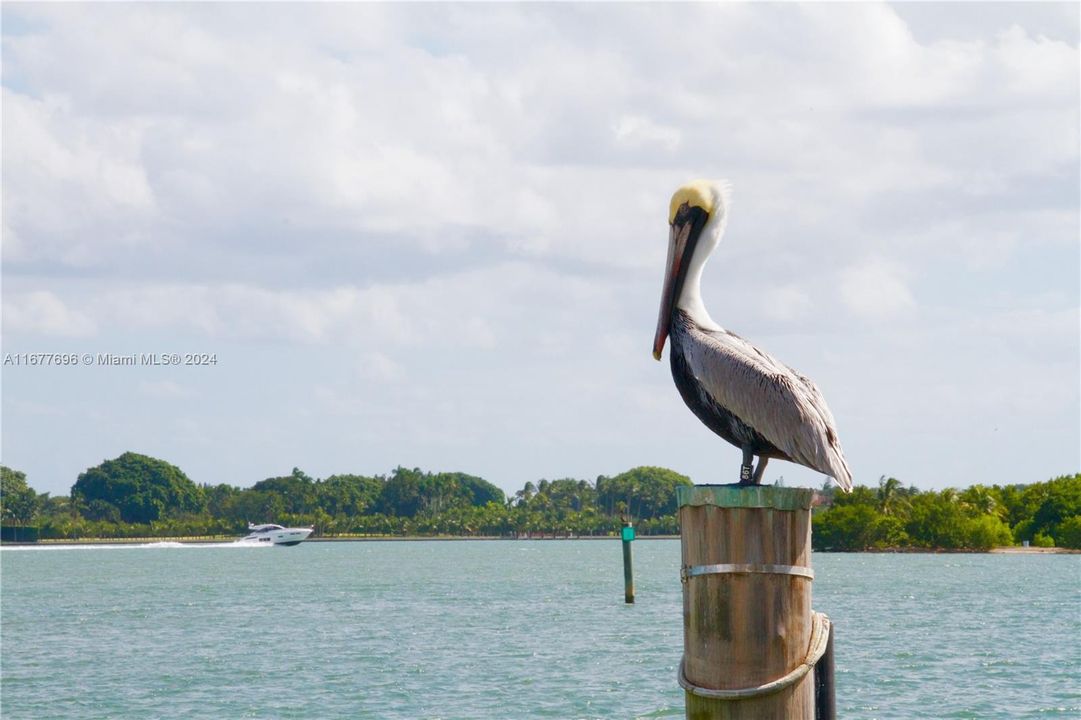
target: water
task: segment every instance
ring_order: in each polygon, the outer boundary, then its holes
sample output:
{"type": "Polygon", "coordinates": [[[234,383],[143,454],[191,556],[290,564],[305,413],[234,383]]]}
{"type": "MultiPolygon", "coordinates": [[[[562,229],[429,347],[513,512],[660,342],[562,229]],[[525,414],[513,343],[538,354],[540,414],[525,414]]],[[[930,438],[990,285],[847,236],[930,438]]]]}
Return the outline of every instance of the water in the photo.
{"type": "MultiPolygon", "coordinates": [[[[1,713],[5,719],[250,718],[682,718],[683,696],[675,677],[682,647],[678,541],[637,541],[634,545],[638,603],[624,605],[620,543],[614,541],[560,541],[307,543],[295,548],[163,545],[132,547],[2,549],[1,713]]],[[[815,606],[835,621],[838,710],[841,718],[1075,718],[1081,715],[1081,556],[815,554],[815,606]]]]}

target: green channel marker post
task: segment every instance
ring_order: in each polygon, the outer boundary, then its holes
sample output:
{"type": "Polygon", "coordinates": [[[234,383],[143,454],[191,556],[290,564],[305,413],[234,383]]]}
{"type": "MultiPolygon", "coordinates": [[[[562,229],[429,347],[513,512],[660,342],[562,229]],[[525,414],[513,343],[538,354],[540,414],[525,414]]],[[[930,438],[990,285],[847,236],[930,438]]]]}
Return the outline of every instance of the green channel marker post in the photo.
{"type": "Polygon", "coordinates": [[[635,538],[635,531],[631,522],[625,521],[624,525],[621,530],[625,589],[625,603],[632,604],[635,602],[634,595],[633,569],[631,543],[635,538]]]}

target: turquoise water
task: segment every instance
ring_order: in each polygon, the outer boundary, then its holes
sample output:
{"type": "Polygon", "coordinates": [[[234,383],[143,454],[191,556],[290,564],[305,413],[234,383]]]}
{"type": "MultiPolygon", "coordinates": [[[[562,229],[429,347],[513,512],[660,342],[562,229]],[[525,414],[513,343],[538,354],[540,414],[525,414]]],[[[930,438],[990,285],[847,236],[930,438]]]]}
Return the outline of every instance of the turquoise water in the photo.
{"type": "MultiPolygon", "coordinates": [[[[637,604],[624,605],[619,541],[564,541],[307,543],[293,548],[178,545],[94,548],[5,548],[0,553],[2,612],[0,619],[0,709],[5,720],[138,718],[682,718],[683,696],[675,677],[682,646],[678,540],[635,541],[637,604]]],[[[1081,556],[815,554],[815,606],[835,620],[838,711],[841,718],[1077,718],[1081,713],[1081,556]]]]}

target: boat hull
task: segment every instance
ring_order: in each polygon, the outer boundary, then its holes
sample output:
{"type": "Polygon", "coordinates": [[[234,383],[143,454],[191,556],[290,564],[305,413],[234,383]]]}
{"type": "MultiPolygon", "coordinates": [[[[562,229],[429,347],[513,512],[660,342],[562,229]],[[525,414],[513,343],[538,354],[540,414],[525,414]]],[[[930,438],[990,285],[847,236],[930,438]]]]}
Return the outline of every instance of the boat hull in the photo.
{"type": "Polygon", "coordinates": [[[255,532],[242,539],[242,542],[279,545],[282,546],[295,546],[306,540],[313,530],[309,528],[283,528],[269,531],[255,532]]]}

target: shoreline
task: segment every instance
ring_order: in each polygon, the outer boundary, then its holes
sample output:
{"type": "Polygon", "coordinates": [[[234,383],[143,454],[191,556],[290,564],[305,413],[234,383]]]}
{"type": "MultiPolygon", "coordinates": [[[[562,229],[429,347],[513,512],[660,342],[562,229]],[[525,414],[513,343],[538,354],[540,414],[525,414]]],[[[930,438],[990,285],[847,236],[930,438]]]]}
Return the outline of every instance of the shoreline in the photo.
{"type": "MultiPolygon", "coordinates": [[[[619,535],[595,536],[586,535],[566,537],[553,536],[533,537],[477,536],[348,536],[309,538],[304,543],[393,542],[421,542],[436,541],[440,542],[553,541],[620,541],[619,535]]],[[[234,536],[199,537],[91,538],[72,540],[44,540],[36,542],[2,542],[0,547],[71,547],[100,545],[107,546],[126,546],[174,543],[187,545],[226,544],[240,541],[234,536]]],[[[887,548],[845,551],[837,550],[816,550],[815,553],[918,554],[989,554],[1012,555],[1054,555],[1081,554],[1081,549],[1050,547],[999,546],[986,550],[940,548],[887,548]]],[[[680,535],[638,535],[635,540],[678,540],[680,535]]]]}
{"type": "MultiPolygon", "coordinates": [[[[520,537],[492,536],[344,536],[309,538],[303,543],[366,542],[397,542],[452,541],[471,542],[514,541],[569,541],[584,540],[589,541],[620,540],[619,535],[595,536],[550,536],[520,537]]],[[[29,547],[106,545],[142,545],[162,543],[173,543],[193,545],[210,544],[225,544],[241,541],[235,536],[216,536],[212,537],[155,537],[133,538],[86,538],[71,540],[46,539],[35,542],[1,542],[0,547],[14,546],[29,547]]],[[[635,540],[666,540],[679,539],[680,535],[638,535],[635,540]]]]}
{"type": "Polygon", "coordinates": [[[886,548],[876,548],[861,550],[837,550],[833,549],[821,550],[814,550],[815,553],[855,554],[977,554],[1026,555],[1056,555],[1081,554],[1081,549],[1054,547],[1045,548],[1041,547],[1006,546],[998,546],[986,550],[957,548],[918,548],[908,547],[886,548]]]}

